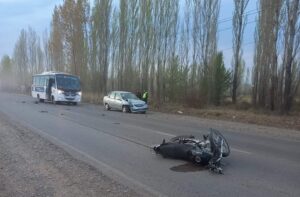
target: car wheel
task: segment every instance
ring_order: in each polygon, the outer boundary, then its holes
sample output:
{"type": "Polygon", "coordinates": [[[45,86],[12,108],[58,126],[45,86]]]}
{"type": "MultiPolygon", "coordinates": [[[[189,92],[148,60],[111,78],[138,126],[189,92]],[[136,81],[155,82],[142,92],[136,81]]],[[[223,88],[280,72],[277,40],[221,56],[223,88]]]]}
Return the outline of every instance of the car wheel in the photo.
{"type": "Polygon", "coordinates": [[[108,111],[111,109],[109,105],[110,104],[105,103],[105,109],[108,111]]]}
{"type": "Polygon", "coordinates": [[[122,107],[122,112],[127,113],[129,112],[129,107],[125,105],[125,106],[122,107]]]}

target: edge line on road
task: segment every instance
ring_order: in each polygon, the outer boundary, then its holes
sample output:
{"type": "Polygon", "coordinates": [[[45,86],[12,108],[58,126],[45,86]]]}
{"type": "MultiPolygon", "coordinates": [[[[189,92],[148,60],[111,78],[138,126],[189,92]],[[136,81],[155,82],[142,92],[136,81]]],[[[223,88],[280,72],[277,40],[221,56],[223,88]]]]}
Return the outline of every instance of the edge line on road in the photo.
{"type": "MultiPolygon", "coordinates": [[[[107,173],[103,173],[114,180],[117,180],[119,183],[124,185],[143,195],[150,196],[156,196],[163,197],[167,196],[163,194],[158,191],[153,189],[145,184],[141,183],[125,174],[121,171],[117,169],[112,167],[105,163],[96,159],[90,155],[64,142],[53,136],[48,134],[40,129],[32,126],[30,125],[26,122],[22,120],[15,120],[14,122],[20,123],[22,125],[33,131],[34,131],[49,140],[56,145],[60,146],[61,147],[75,158],[79,160],[84,161],[91,165],[96,167],[100,172],[105,172],[107,173]],[[126,184],[122,183],[129,180],[130,184],[126,184]]],[[[10,120],[12,120],[10,116],[8,116],[10,120]]]]}
{"type": "Polygon", "coordinates": [[[253,154],[250,152],[246,151],[235,148],[231,148],[232,151],[243,153],[248,154],[253,154]]]}

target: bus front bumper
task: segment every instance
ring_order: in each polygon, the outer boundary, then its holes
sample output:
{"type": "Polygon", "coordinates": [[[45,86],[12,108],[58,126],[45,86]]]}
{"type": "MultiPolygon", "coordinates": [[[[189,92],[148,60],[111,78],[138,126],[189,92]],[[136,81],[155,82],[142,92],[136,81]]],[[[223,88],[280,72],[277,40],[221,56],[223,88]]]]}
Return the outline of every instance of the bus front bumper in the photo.
{"type": "Polygon", "coordinates": [[[78,103],[81,102],[81,97],[80,95],[72,96],[59,95],[57,99],[57,101],[62,102],[74,102],[78,103]]]}

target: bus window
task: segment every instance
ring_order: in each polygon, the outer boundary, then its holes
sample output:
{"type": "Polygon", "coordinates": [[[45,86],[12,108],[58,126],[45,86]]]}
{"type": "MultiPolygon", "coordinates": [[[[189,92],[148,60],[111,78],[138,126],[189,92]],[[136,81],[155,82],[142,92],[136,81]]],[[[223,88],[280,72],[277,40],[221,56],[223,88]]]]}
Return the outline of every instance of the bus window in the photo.
{"type": "Polygon", "coordinates": [[[49,76],[45,76],[45,84],[43,85],[48,86],[49,80],[49,76]]]}
{"type": "Polygon", "coordinates": [[[46,78],[47,77],[43,76],[41,78],[41,86],[45,86],[46,84],[46,78]]]}
{"type": "Polygon", "coordinates": [[[34,77],[36,76],[32,77],[32,84],[35,85],[36,85],[36,84],[35,80],[36,82],[36,77],[34,77]]]}
{"type": "Polygon", "coordinates": [[[36,86],[40,86],[40,77],[38,76],[36,76],[36,86]]]}
{"type": "Polygon", "coordinates": [[[40,75],[38,78],[38,85],[41,86],[42,86],[42,80],[40,75]]]}

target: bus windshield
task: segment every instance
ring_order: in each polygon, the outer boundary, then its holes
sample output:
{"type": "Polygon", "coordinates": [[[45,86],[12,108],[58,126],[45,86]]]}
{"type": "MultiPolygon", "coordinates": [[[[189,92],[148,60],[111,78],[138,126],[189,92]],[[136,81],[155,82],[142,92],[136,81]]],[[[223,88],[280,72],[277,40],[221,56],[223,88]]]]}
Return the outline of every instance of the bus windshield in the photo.
{"type": "Polygon", "coordinates": [[[81,89],[80,85],[80,81],[78,77],[69,75],[56,75],[57,84],[57,88],[63,90],[67,90],[80,91],[81,89]]]}

